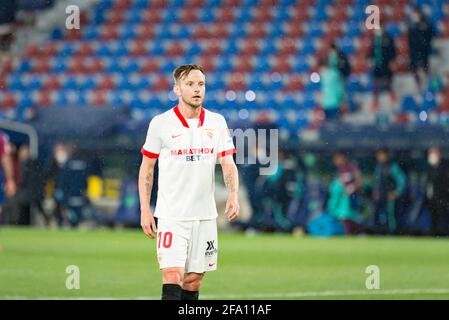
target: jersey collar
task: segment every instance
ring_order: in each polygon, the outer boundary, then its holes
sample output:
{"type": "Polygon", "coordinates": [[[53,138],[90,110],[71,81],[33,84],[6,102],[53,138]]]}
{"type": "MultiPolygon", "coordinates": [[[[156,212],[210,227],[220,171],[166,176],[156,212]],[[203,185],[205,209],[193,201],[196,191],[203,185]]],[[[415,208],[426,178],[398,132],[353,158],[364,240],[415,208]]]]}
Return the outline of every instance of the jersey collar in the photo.
{"type": "MultiPolygon", "coordinates": [[[[176,115],[183,125],[184,127],[189,128],[189,126],[186,120],[181,113],[177,104],[173,109],[176,115]]],[[[205,115],[205,111],[204,107],[201,107],[200,115],[199,120],[198,127],[202,127],[202,126],[204,122],[205,115]]]]}

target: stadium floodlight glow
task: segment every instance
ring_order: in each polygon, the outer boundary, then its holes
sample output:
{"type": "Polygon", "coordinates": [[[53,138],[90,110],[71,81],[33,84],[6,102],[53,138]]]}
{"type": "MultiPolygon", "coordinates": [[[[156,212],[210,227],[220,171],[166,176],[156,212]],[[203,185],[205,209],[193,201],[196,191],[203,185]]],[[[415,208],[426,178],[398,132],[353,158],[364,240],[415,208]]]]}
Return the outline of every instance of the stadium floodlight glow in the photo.
{"type": "Polygon", "coordinates": [[[272,74],[271,72],[270,78],[272,82],[280,82],[282,79],[282,77],[280,73],[278,72],[273,72],[272,74]]]}
{"type": "Polygon", "coordinates": [[[249,113],[247,109],[243,108],[244,109],[239,110],[238,115],[240,119],[247,119],[249,117],[249,113]]]}
{"type": "Polygon", "coordinates": [[[250,90],[246,91],[245,95],[245,99],[250,102],[254,101],[256,99],[256,95],[254,91],[250,90]]]}
{"type": "Polygon", "coordinates": [[[234,101],[237,97],[236,92],[232,90],[228,90],[225,94],[225,96],[226,100],[230,101],[234,101]]]}
{"type": "Polygon", "coordinates": [[[427,120],[428,116],[426,111],[421,111],[419,114],[419,119],[424,122],[425,121],[427,120]]]}
{"type": "Polygon", "coordinates": [[[320,81],[320,76],[317,72],[313,72],[310,76],[310,80],[314,83],[319,83],[320,81]]]}

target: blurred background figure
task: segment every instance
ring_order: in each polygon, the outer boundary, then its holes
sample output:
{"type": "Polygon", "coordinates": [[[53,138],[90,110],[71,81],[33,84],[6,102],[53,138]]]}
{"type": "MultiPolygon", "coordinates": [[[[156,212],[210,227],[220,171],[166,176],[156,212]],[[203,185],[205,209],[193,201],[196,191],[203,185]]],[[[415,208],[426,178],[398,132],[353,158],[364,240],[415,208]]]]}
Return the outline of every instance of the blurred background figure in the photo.
{"type": "Polygon", "coordinates": [[[338,68],[338,63],[339,59],[337,53],[336,52],[329,54],[328,58],[322,61],[320,70],[321,78],[321,92],[322,104],[324,111],[326,120],[329,121],[336,120],[340,117],[342,104],[345,96],[344,81],[342,76],[338,68]]]}
{"type": "Polygon", "coordinates": [[[425,186],[426,197],[425,203],[431,214],[431,231],[434,236],[449,236],[449,164],[446,159],[442,159],[441,150],[437,147],[433,147],[428,150],[428,165],[427,178],[425,186]]]}
{"type": "Polygon", "coordinates": [[[392,80],[393,74],[391,64],[396,57],[396,51],[394,41],[390,34],[385,31],[383,27],[375,30],[373,39],[373,43],[371,51],[373,78],[374,76],[374,98],[372,108],[375,111],[379,106],[379,96],[381,92],[388,91],[392,105],[396,100],[396,98],[392,88],[392,80]]]}
{"type": "Polygon", "coordinates": [[[87,182],[87,164],[84,160],[78,159],[74,156],[74,150],[72,146],[62,143],[57,143],[54,147],[53,152],[54,158],[47,176],[48,179],[52,179],[55,183],[53,197],[55,202],[54,215],[57,220],[59,227],[63,227],[67,223],[73,227],[77,226],[81,221],[83,217],[83,210],[86,206],[88,201],[86,196],[87,182]]]}
{"type": "Polygon", "coordinates": [[[1,64],[3,57],[9,49],[11,45],[13,39],[15,19],[17,7],[17,0],[2,0],[0,3],[0,64],[1,64]]]}
{"type": "Polygon", "coordinates": [[[0,131],[0,154],[1,168],[2,170],[0,174],[0,211],[1,217],[0,221],[3,223],[10,223],[12,218],[4,214],[2,207],[8,198],[12,197],[16,192],[16,184],[14,178],[14,170],[13,161],[11,155],[11,148],[8,136],[4,132],[0,131]]]}
{"type": "Polygon", "coordinates": [[[32,215],[33,211],[41,213],[45,220],[45,224],[48,225],[49,221],[42,208],[41,203],[43,198],[44,182],[44,177],[42,173],[42,169],[37,160],[31,158],[30,149],[27,144],[22,144],[18,150],[18,159],[19,165],[17,191],[6,203],[4,208],[5,214],[11,217],[14,217],[12,223],[22,225],[30,225],[33,219],[32,215]]]}
{"type": "Polygon", "coordinates": [[[339,71],[342,78],[346,81],[346,79],[350,76],[351,72],[351,66],[346,54],[340,48],[334,40],[331,44],[329,53],[328,57],[328,61],[334,63],[335,59],[337,62],[337,68],[339,71]]]}
{"type": "Polygon", "coordinates": [[[347,154],[343,151],[337,151],[333,156],[333,162],[337,169],[336,177],[333,179],[329,187],[329,199],[327,205],[327,212],[341,221],[345,225],[345,234],[356,234],[362,231],[359,218],[360,204],[359,191],[362,184],[362,177],[357,164],[353,161],[349,160],[347,154]]]}
{"type": "Polygon", "coordinates": [[[376,233],[383,234],[394,234],[399,231],[398,226],[399,216],[401,213],[401,206],[406,189],[407,179],[406,175],[397,163],[391,159],[389,149],[383,148],[376,151],[376,157],[377,165],[375,169],[373,180],[373,193],[374,215],[374,228],[376,233]]]}
{"type": "Polygon", "coordinates": [[[411,17],[411,22],[408,33],[408,39],[410,51],[410,71],[414,73],[416,82],[420,90],[424,90],[427,81],[429,77],[429,59],[432,47],[432,40],[435,34],[433,26],[422,10],[416,5],[413,9],[411,17]],[[425,75],[424,81],[420,80],[419,72],[420,68],[424,71],[425,75]]]}

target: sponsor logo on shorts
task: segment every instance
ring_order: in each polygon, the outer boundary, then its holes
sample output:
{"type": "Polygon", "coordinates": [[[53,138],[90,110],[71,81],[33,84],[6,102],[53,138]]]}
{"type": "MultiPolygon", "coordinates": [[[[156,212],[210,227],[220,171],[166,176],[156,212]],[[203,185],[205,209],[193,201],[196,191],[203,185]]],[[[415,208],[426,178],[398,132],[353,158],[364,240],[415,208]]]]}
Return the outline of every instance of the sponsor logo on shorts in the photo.
{"type": "Polygon", "coordinates": [[[205,256],[209,256],[209,257],[214,255],[217,254],[218,251],[215,244],[215,240],[211,240],[213,241],[207,241],[207,246],[205,254],[205,256]]]}

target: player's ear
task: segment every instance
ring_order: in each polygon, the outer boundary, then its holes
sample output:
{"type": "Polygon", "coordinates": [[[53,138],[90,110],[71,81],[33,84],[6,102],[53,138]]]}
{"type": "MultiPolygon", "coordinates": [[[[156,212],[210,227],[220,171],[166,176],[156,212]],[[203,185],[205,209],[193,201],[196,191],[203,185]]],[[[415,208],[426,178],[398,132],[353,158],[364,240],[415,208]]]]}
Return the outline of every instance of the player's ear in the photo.
{"type": "Polygon", "coordinates": [[[173,87],[173,90],[176,95],[177,96],[179,97],[181,95],[179,85],[176,81],[173,87]]]}

